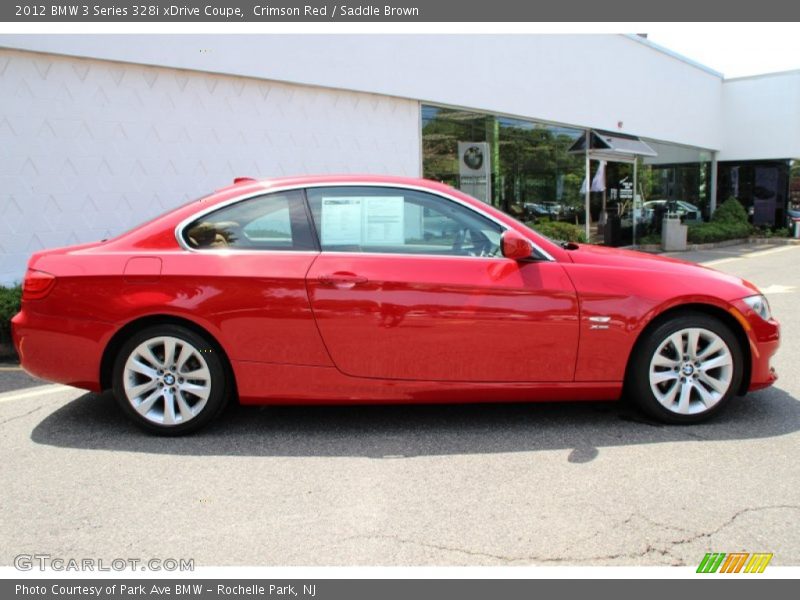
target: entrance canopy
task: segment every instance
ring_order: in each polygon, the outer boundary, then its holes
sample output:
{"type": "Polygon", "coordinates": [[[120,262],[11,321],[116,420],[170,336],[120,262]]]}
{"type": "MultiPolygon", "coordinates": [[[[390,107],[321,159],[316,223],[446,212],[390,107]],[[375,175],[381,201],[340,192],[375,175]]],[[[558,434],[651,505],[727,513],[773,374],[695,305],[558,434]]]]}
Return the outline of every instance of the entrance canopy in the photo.
{"type": "MultiPolygon", "coordinates": [[[[646,143],[636,136],[607,132],[599,130],[590,130],[590,144],[588,155],[590,159],[633,163],[638,156],[656,157],[657,153],[646,143]]],[[[586,136],[582,135],[576,140],[567,152],[575,154],[584,154],[586,150],[586,136]]]]}

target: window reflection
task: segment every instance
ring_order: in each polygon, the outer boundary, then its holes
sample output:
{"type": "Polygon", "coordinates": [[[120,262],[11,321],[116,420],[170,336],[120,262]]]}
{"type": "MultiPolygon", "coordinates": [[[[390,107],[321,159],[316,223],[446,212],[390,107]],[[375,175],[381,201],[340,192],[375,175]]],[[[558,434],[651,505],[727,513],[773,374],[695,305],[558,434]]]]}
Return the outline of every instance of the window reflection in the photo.
{"type": "Polygon", "coordinates": [[[783,160],[773,161],[751,161],[723,162],[719,163],[718,204],[730,197],[736,197],[747,210],[752,224],[759,227],[785,227],[787,223],[787,204],[790,211],[795,202],[800,209],[800,178],[795,161],[783,160]],[[794,184],[796,191],[791,188],[794,184]]]}
{"type": "MultiPolygon", "coordinates": [[[[566,152],[576,139],[584,132],[579,129],[554,126],[530,121],[433,106],[422,106],[423,173],[425,177],[441,181],[481,199],[481,191],[473,181],[465,181],[464,167],[460,165],[459,143],[470,142],[480,150],[485,146],[487,155],[482,159],[489,175],[487,199],[492,204],[522,220],[566,220],[578,223],[583,222],[583,199],[580,189],[584,174],[584,157],[566,152]]],[[[475,151],[462,159],[473,159],[475,151]]]]}
{"type": "MultiPolygon", "coordinates": [[[[484,192],[486,201],[517,218],[527,222],[565,221],[578,225],[586,224],[585,193],[582,188],[586,173],[586,155],[567,151],[587,130],[459,109],[423,105],[422,112],[423,177],[444,182],[481,199],[484,192]],[[480,177],[465,178],[465,162],[482,165],[488,175],[484,188],[480,177]]],[[[637,237],[659,235],[661,220],[665,213],[672,213],[689,222],[709,219],[711,209],[711,183],[712,153],[708,150],[643,139],[658,155],[637,158],[635,191],[633,163],[608,161],[605,166],[605,191],[590,191],[591,241],[619,245],[634,244],[633,231],[635,224],[637,237]],[[616,233],[611,239],[603,233],[607,222],[614,226],[616,233]]],[[[796,172],[795,202],[800,212],[800,167],[796,172]]],[[[595,178],[601,161],[592,159],[590,163],[589,182],[595,178]]],[[[776,208],[775,219],[780,220],[780,211],[776,208]]]]}

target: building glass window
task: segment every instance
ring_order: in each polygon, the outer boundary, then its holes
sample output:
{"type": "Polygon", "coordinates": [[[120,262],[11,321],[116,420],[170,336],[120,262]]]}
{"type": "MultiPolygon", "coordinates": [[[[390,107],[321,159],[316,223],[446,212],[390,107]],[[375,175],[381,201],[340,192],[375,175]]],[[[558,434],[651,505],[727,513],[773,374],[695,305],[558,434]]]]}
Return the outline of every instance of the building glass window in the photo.
{"type": "Polygon", "coordinates": [[[496,181],[495,204],[505,211],[522,220],[550,219],[579,223],[584,221],[584,195],[580,192],[585,173],[585,159],[583,155],[569,154],[568,150],[579,136],[585,135],[583,130],[554,126],[517,119],[498,117],[496,139],[499,157],[496,181]]]}
{"type": "MultiPolygon", "coordinates": [[[[613,155],[606,160],[591,158],[587,179],[585,152],[569,150],[587,131],[582,129],[459,109],[422,105],[423,176],[446,183],[493,205],[525,222],[566,221],[578,225],[586,224],[586,187],[590,187],[590,241],[618,245],[637,243],[642,236],[659,234],[661,220],[666,212],[676,213],[687,222],[704,220],[710,216],[712,151],[643,139],[658,156],[641,156],[636,159],[636,178],[632,156],[615,161],[613,155]],[[603,171],[597,176],[602,163],[603,171]]],[[[800,182],[798,178],[798,209],[800,205],[800,182]]]]}
{"type": "Polygon", "coordinates": [[[490,115],[469,111],[431,106],[422,106],[423,177],[446,183],[495,206],[522,220],[542,218],[583,222],[583,197],[580,191],[585,169],[584,157],[566,152],[578,136],[583,135],[583,130],[549,125],[532,121],[490,115]],[[475,173],[470,175],[470,166],[476,166],[475,173]]]}
{"type": "Polygon", "coordinates": [[[678,216],[686,224],[701,222],[710,218],[711,206],[710,202],[712,157],[712,151],[650,140],[645,141],[658,155],[654,157],[643,157],[638,159],[637,180],[637,196],[639,200],[637,211],[637,242],[647,236],[651,236],[650,243],[657,242],[660,237],[662,219],[666,215],[678,216]]]}
{"type": "Polygon", "coordinates": [[[641,161],[639,174],[642,202],[663,200],[676,201],[696,207],[698,212],[707,217],[710,210],[710,198],[711,152],[701,149],[648,140],[647,142],[657,153],[657,157],[646,157],[641,161]]]}
{"type": "Polygon", "coordinates": [[[797,213],[794,216],[800,217],[800,159],[793,159],[790,164],[789,200],[789,210],[793,213],[797,213]]]}
{"type": "Polygon", "coordinates": [[[493,134],[494,119],[489,115],[468,111],[427,106],[422,106],[422,117],[423,176],[449,185],[484,201],[494,203],[491,194],[491,178],[494,171],[492,164],[496,158],[488,141],[493,134]],[[475,177],[466,176],[471,171],[475,171],[475,177]]]}
{"type": "Polygon", "coordinates": [[[731,197],[737,198],[746,209],[753,225],[760,227],[785,227],[787,222],[787,208],[791,209],[791,202],[800,202],[800,180],[797,168],[791,160],[778,160],[774,161],[744,161],[719,163],[718,204],[731,197]],[[798,188],[797,192],[792,192],[792,185],[798,188]]]}

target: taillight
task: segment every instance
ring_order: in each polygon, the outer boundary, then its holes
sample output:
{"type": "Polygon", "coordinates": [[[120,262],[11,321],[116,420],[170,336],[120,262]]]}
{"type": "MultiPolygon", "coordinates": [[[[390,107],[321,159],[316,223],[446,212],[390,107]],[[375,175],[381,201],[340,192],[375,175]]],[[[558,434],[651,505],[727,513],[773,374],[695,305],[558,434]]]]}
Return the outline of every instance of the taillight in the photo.
{"type": "Polygon", "coordinates": [[[47,296],[55,284],[56,277],[49,273],[41,271],[29,269],[26,274],[23,284],[22,293],[22,300],[24,301],[41,299],[47,296]]]}

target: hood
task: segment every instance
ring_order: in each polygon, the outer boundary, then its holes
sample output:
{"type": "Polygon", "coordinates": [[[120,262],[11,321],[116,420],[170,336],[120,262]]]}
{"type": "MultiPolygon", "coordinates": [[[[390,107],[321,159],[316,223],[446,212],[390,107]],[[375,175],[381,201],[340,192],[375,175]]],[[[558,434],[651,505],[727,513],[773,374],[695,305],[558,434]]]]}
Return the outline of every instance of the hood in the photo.
{"type": "Polygon", "coordinates": [[[580,264],[594,265],[639,271],[646,271],[651,274],[678,275],[691,279],[700,278],[706,281],[710,279],[724,285],[742,288],[739,298],[760,292],[756,286],[748,281],[736,276],[720,272],[712,268],[679,259],[630,250],[587,244],[574,244],[577,248],[568,252],[569,256],[573,263],[580,264]]]}

